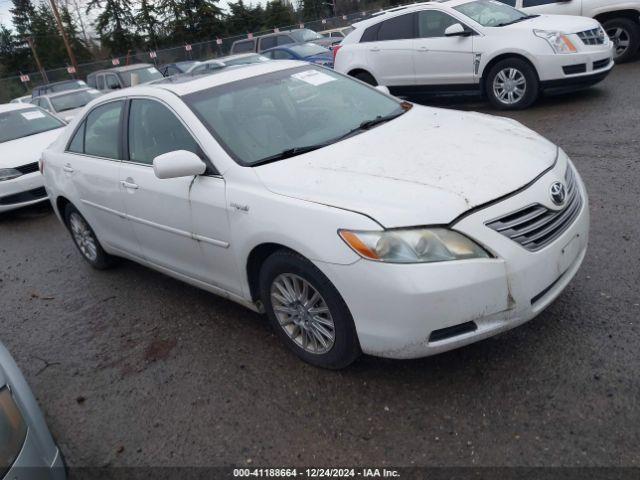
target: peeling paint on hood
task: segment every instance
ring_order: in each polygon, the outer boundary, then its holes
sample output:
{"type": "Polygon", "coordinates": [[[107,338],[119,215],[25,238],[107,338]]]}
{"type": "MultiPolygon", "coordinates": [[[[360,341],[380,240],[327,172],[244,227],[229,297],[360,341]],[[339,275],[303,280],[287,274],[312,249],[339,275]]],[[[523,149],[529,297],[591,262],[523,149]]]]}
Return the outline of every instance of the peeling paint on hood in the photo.
{"type": "Polygon", "coordinates": [[[558,147],[514,120],[481,114],[416,106],[401,117],[343,141],[306,154],[255,168],[255,172],[267,188],[274,193],[367,214],[386,228],[433,224],[446,224],[468,210],[510,193],[524,186],[554,163],[558,147]]]}

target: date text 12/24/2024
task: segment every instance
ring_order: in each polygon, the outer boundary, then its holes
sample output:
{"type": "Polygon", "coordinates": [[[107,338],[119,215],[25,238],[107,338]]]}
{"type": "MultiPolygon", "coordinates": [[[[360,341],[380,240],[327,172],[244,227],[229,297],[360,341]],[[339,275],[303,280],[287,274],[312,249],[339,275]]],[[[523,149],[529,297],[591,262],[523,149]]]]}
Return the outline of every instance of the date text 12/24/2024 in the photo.
{"type": "Polygon", "coordinates": [[[294,478],[298,477],[315,478],[400,478],[400,474],[397,470],[382,468],[308,468],[304,469],[286,468],[244,468],[232,470],[234,478],[249,478],[253,477],[270,478],[294,478]]]}

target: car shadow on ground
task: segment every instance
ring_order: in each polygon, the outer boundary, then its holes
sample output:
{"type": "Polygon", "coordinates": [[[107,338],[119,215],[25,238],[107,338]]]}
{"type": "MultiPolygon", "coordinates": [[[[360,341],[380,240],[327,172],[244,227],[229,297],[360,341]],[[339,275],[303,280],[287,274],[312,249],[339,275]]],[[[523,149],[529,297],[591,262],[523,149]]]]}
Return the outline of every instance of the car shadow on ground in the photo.
{"type": "Polygon", "coordinates": [[[22,222],[26,222],[52,214],[53,210],[50,203],[47,201],[24,207],[18,209],[0,213],[0,226],[5,225],[16,224],[22,222]]]}

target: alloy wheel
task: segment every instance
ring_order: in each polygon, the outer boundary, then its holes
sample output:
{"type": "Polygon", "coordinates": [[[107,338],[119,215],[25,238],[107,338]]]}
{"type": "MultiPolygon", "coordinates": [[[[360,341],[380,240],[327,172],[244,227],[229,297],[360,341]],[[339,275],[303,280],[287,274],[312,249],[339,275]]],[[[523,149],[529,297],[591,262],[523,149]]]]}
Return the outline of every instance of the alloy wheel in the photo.
{"type": "Polygon", "coordinates": [[[606,30],[606,32],[609,37],[614,44],[616,58],[624,55],[630,46],[631,42],[631,38],[628,31],[620,27],[614,27],[606,30]]]}
{"type": "Polygon", "coordinates": [[[508,67],[498,72],[493,81],[493,91],[496,98],[502,103],[506,105],[514,105],[521,101],[525,95],[527,86],[524,74],[519,70],[512,67],[508,67]]]}
{"type": "Polygon", "coordinates": [[[331,350],[335,342],[335,325],[329,307],[321,295],[308,281],[297,275],[288,273],[278,275],[273,281],[270,290],[270,297],[274,313],[281,327],[295,343],[306,351],[313,354],[324,354],[331,350]]]}
{"type": "Polygon", "coordinates": [[[74,239],[82,254],[89,260],[93,262],[97,261],[98,254],[96,241],[92,231],[82,216],[75,212],[73,212],[69,217],[69,225],[74,239]]]}

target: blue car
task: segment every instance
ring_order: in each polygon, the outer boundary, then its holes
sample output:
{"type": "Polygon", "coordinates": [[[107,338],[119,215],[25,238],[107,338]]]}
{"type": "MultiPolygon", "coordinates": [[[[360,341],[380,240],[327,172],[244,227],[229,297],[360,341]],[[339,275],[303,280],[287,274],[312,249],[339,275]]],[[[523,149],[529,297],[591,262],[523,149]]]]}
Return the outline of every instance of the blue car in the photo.
{"type": "Polygon", "coordinates": [[[275,47],[262,52],[261,55],[274,60],[300,60],[305,61],[330,68],[333,68],[333,53],[328,49],[319,45],[311,43],[294,43],[275,47]]]}

